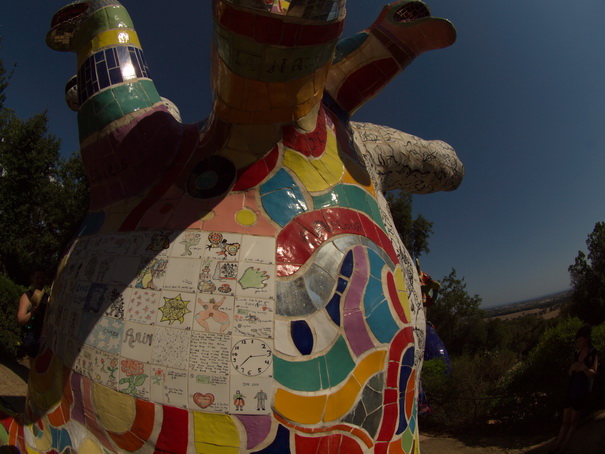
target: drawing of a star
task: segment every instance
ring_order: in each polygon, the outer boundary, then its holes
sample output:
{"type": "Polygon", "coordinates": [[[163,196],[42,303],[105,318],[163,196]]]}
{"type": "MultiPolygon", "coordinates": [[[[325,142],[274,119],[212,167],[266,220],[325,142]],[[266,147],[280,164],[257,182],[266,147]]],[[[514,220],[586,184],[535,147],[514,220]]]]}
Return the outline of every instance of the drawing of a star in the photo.
{"type": "Polygon", "coordinates": [[[162,297],[165,301],[165,305],[159,308],[162,312],[162,317],[160,322],[169,321],[170,326],[175,321],[184,322],[184,317],[186,314],[191,312],[187,306],[190,302],[182,300],[180,293],[176,298],[172,298],[162,297]]]}

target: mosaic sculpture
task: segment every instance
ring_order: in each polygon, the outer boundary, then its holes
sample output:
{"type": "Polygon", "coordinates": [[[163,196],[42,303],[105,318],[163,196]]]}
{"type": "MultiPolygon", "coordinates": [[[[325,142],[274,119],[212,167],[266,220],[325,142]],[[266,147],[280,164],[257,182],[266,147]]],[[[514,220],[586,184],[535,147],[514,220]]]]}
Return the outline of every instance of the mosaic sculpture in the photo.
{"type": "Polygon", "coordinates": [[[386,7],[370,28],[337,44],[343,25],[345,0],[211,0],[214,25],[212,84],[214,99],[212,114],[201,126],[181,124],[175,106],[157,94],[131,19],[116,0],[91,0],[68,5],[54,16],[47,41],[52,49],[77,53],[78,72],[68,92],[68,102],[77,112],[82,155],[91,183],[91,208],[80,233],[67,251],[54,283],[45,328],[45,349],[32,368],[25,414],[3,420],[0,437],[23,452],[266,453],[403,453],[418,452],[417,385],[424,347],[424,318],[418,273],[395,230],[382,192],[397,188],[416,193],[455,189],[464,171],[452,148],[440,141],[428,141],[382,126],[351,122],[348,118],[420,53],[452,44],[456,35],[449,21],[432,18],[423,2],[403,0],[386,7]]]}

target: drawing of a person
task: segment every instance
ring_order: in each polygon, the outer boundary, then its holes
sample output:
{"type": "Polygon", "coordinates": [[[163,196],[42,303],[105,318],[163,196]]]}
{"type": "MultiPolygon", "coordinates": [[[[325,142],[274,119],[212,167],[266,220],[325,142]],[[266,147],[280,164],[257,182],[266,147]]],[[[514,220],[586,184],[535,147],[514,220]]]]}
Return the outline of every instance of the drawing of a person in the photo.
{"type": "Polygon", "coordinates": [[[225,312],[219,309],[224,302],[226,297],[223,297],[218,303],[213,297],[206,303],[199,297],[198,301],[202,306],[204,310],[196,314],[195,319],[204,329],[207,332],[211,332],[207,322],[208,318],[211,318],[221,325],[219,331],[222,333],[229,327],[230,323],[229,315],[225,312]]]}
{"type": "Polygon", "coordinates": [[[243,411],[243,408],[245,404],[244,398],[246,397],[242,394],[241,394],[240,390],[236,390],[236,392],[233,397],[234,401],[234,404],[236,408],[236,411],[243,411]]]}
{"type": "Polygon", "coordinates": [[[264,412],[265,408],[265,403],[268,397],[266,393],[261,389],[260,391],[256,393],[255,398],[257,401],[257,411],[263,410],[264,412]]]}
{"type": "Polygon", "coordinates": [[[156,290],[157,288],[156,284],[154,283],[154,279],[161,277],[165,274],[168,261],[165,259],[152,259],[144,268],[139,274],[137,278],[137,282],[135,286],[137,288],[149,289],[156,290]]]}

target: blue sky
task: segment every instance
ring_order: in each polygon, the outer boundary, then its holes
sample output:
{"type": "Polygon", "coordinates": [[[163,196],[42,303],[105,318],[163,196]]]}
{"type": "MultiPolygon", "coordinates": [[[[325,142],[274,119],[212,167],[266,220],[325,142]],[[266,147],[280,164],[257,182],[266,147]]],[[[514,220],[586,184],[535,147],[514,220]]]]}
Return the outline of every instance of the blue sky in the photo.
{"type": "MultiPolygon", "coordinates": [[[[564,1],[560,0],[429,0],[428,4],[434,16],[449,18],[457,28],[458,40],[452,47],[422,55],[382,93],[356,115],[353,119],[387,125],[424,138],[445,140],[456,149],[466,168],[465,180],[457,191],[415,197],[414,208],[435,224],[429,254],[421,258],[422,268],[438,280],[455,268],[459,277],[464,276],[470,293],[481,295],[485,307],[526,299],[569,288],[568,269],[595,223],[603,219],[605,189],[603,141],[605,52],[605,0],[564,1]]],[[[135,23],[159,93],[177,103],[185,122],[196,122],[206,117],[210,107],[209,67],[210,1],[162,2],[158,0],[123,0],[135,23]]],[[[44,39],[53,13],[66,3],[49,0],[42,2],[3,1],[0,5],[0,55],[6,66],[17,63],[7,94],[7,105],[24,118],[48,109],[51,133],[62,139],[64,154],[78,150],[75,114],[66,107],[63,97],[63,85],[75,71],[75,55],[57,53],[45,47],[44,39]]],[[[374,0],[348,0],[346,35],[370,25],[384,3],[374,0]]]]}

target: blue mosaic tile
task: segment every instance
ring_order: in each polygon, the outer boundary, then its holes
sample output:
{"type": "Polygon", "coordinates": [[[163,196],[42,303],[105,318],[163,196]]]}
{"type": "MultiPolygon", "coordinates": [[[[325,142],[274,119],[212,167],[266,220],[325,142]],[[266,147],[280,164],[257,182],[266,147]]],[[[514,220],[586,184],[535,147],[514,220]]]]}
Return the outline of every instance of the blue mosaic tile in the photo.
{"type": "Polygon", "coordinates": [[[313,334],[311,329],[306,321],[302,320],[292,321],[290,326],[291,336],[294,344],[301,354],[308,355],[312,353],[314,344],[313,334]]]}
{"type": "Polygon", "coordinates": [[[330,301],[325,308],[328,314],[333,321],[336,325],[340,326],[341,322],[340,309],[340,302],[341,296],[338,294],[334,294],[330,301]]]}

